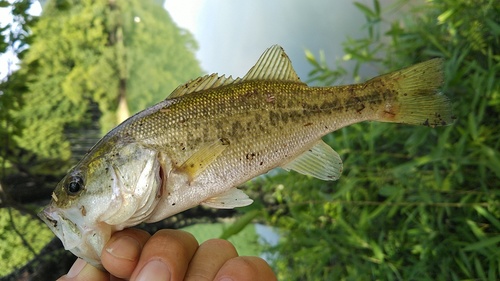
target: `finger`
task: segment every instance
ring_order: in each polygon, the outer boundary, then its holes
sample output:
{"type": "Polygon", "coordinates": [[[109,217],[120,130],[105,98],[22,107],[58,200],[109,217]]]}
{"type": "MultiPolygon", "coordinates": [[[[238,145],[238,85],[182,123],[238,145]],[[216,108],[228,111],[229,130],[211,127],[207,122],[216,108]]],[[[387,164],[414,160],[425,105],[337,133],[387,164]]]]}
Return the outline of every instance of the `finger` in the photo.
{"type": "Polygon", "coordinates": [[[185,274],[189,263],[199,245],[193,235],[184,231],[176,230],[169,230],[165,229],[159,231],[150,238],[144,247],[138,264],[132,275],[131,280],[183,280],[185,274]]]}
{"type": "Polygon", "coordinates": [[[273,281],[277,279],[270,266],[263,259],[256,257],[237,257],[227,261],[221,268],[214,279],[215,280],[230,280],[247,281],[258,280],[273,281]]]}
{"type": "Polygon", "coordinates": [[[101,255],[101,260],[106,270],[115,277],[122,278],[130,278],[140,258],[141,252],[144,246],[150,237],[150,235],[145,231],[137,229],[127,229],[125,230],[114,233],[111,238],[106,244],[101,255]]]}
{"type": "Polygon", "coordinates": [[[67,275],[61,277],[56,281],[70,281],[68,280],[77,281],[91,280],[100,281],[109,281],[109,274],[102,271],[85,262],[83,259],[78,258],[73,265],[69,271],[67,275]]]}
{"type": "Polygon", "coordinates": [[[238,256],[236,249],[230,242],[220,239],[212,239],[201,244],[192,258],[185,276],[185,280],[213,280],[220,268],[229,260],[238,256]]]}

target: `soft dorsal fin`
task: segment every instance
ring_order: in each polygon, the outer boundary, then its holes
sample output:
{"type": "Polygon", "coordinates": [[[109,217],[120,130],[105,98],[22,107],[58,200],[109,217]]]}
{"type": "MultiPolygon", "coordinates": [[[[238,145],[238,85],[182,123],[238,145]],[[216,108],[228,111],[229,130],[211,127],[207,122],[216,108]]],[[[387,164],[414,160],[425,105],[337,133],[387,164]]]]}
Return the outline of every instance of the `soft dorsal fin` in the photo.
{"type": "Polygon", "coordinates": [[[231,76],[227,77],[223,76],[219,76],[215,72],[214,74],[203,76],[196,79],[190,81],[176,88],[168,97],[168,99],[178,97],[187,94],[211,88],[216,88],[222,86],[231,84],[236,82],[241,79],[233,79],[231,76]]]}
{"type": "Polygon", "coordinates": [[[338,180],[342,172],[343,166],[340,156],[329,146],[320,139],[315,145],[288,163],[282,166],[283,169],[288,170],[294,170],[302,174],[312,176],[322,180],[338,180]]]}
{"type": "Polygon", "coordinates": [[[281,46],[277,45],[273,45],[263,53],[257,62],[249,71],[243,78],[243,80],[281,80],[299,82],[301,81],[292,66],[291,62],[289,58],[281,46]]]}

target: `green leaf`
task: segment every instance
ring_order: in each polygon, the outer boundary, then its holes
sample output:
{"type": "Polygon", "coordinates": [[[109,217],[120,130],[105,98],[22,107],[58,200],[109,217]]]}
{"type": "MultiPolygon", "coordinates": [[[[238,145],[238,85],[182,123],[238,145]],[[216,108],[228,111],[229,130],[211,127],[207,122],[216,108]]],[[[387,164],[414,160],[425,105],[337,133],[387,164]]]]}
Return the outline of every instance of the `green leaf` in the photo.
{"type": "Polygon", "coordinates": [[[454,13],[454,10],[450,9],[451,10],[448,10],[444,12],[440,15],[437,18],[439,23],[442,24],[446,22],[454,13]]]}
{"type": "Polygon", "coordinates": [[[237,234],[241,231],[248,225],[256,218],[262,215],[262,210],[260,209],[255,209],[245,213],[244,215],[240,217],[233,223],[223,231],[223,233],[218,237],[221,239],[228,239],[232,236],[237,234]]]}
{"type": "Polygon", "coordinates": [[[306,49],[305,52],[306,59],[307,59],[309,63],[313,65],[315,68],[319,68],[321,67],[319,63],[317,61],[315,57],[309,49],[306,49]]]}
{"type": "Polygon", "coordinates": [[[480,240],[479,242],[469,244],[462,249],[465,251],[476,251],[481,250],[485,248],[489,248],[491,250],[498,249],[498,243],[500,243],[500,236],[496,236],[496,237],[485,238],[480,240]]]}
{"type": "Polygon", "coordinates": [[[496,231],[500,231],[500,220],[498,219],[489,212],[484,208],[480,206],[474,206],[474,208],[477,212],[478,213],[485,218],[493,225],[496,230],[496,231]]]}
{"type": "Polygon", "coordinates": [[[381,14],[380,1],[378,0],[373,0],[374,5],[375,13],[377,16],[377,17],[381,14]]]}
{"type": "Polygon", "coordinates": [[[366,17],[371,18],[376,18],[377,16],[376,12],[375,12],[370,8],[364,4],[359,2],[354,2],[354,4],[366,17]]]}
{"type": "Polygon", "coordinates": [[[379,194],[386,197],[391,197],[395,195],[400,193],[401,192],[401,188],[396,186],[386,185],[382,187],[381,187],[379,191],[379,194]]]}
{"type": "Polygon", "coordinates": [[[494,36],[499,36],[500,34],[500,24],[491,19],[487,18],[485,19],[488,26],[494,36]]]}

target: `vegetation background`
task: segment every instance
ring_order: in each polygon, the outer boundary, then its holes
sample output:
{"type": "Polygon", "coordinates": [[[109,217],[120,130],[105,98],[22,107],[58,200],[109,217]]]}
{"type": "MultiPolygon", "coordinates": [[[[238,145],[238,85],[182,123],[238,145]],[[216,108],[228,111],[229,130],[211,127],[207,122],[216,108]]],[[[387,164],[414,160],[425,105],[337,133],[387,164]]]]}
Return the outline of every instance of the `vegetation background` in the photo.
{"type": "MultiPolygon", "coordinates": [[[[180,227],[230,216],[238,218],[221,236],[230,237],[252,222],[258,221],[275,227],[282,234],[280,243],[266,248],[275,257],[272,262],[280,280],[499,280],[500,273],[500,2],[493,0],[435,0],[417,4],[413,1],[400,0],[382,11],[379,1],[375,0],[371,6],[353,2],[366,18],[366,37],[345,39],[344,46],[346,56],[336,61],[336,69],[329,69],[325,56],[305,52],[314,68],[307,82],[326,85],[335,84],[347,75],[344,64],[355,61],[354,79],[362,81],[369,77],[359,77],[360,69],[370,67],[386,72],[434,57],[445,57],[445,83],[443,90],[453,101],[458,119],[452,126],[433,129],[390,124],[367,123],[346,127],[324,138],[343,157],[345,170],[338,183],[324,182],[293,173],[274,173],[248,182],[246,187],[257,201],[254,205],[234,212],[218,212],[202,209],[195,209],[149,227],[151,232],[160,227],[180,227]]],[[[0,208],[0,273],[7,281],[27,277],[52,280],[71,263],[73,258],[55,270],[53,260],[60,261],[65,253],[56,239],[46,245],[53,235],[32,214],[43,204],[57,181],[81,154],[87,140],[93,141],[117,123],[122,110],[137,111],[161,99],[176,86],[202,73],[193,55],[196,44],[187,33],[175,27],[164,10],[158,8],[162,1],[48,1],[41,18],[34,18],[25,13],[32,1],[0,1],[1,6],[12,5],[17,25],[3,29],[5,45],[0,45],[0,52],[9,47],[15,49],[22,61],[21,69],[9,75],[0,85],[0,137],[1,143],[0,208]],[[139,36],[146,44],[135,44],[131,36],[139,36]]]]}
{"type": "MultiPolygon", "coordinates": [[[[263,186],[274,194],[278,204],[273,209],[269,219],[275,226],[286,231],[286,240],[275,248],[280,257],[274,263],[281,280],[500,280],[500,130],[499,126],[500,92],[500,3],[496,1],[434,0],[413,8],[407,13],[392,14],[388,11],[382,11],[377,0],[372,7],[354,3],[366,16],[366,36],[362,38],[347,38],[344,44],[347,55],[343,60],[355,60],[358,69],[369,65],[385,70],[392,70],[434,57],[445,57],[445,84],[442,91],[454,101],[458,121],[452,126],[430,130],[426,128],[389,124],[367,123],[347,127],[324,138],[344,157],[344,175],[335,185],[293,175],[283,175],[269,179],[263,186]]],[[[311,74],[311,81],[329,84],[343,76],[341,64],[334,71],[325,67],[325,58],[316,59],[312,54],[306,54],[316,68],[311,74]]],[[[396,12],[399,5],[408,1],[395,3],[396,12]]]]}

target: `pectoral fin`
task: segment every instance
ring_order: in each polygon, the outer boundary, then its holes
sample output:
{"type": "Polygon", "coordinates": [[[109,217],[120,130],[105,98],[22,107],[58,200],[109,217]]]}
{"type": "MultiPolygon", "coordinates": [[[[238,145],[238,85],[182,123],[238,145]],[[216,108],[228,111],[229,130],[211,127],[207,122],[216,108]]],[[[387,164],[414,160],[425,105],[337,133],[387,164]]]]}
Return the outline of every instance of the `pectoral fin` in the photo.
{"type": "Polygon", "coordinates": [[[190,180],[191,180],[197,176],[209,166],[229,145],[229,141],[225,138],[221,138],[212,143],[209,143],[203,146],[196,152],[187,159],[178,169],[183,172],[187,174],[190,180]]]}
{"type": "Polygon", "coordinates": [[[332,181],[334,180],[338,180],[342,172],[343,166],[340,156],[329,146],[320,139],[315,145],[282,167],[284,170],[293,170],[299,173],[315,177],[319,179],[332,181]]]}
{"type": "Polygon", "coordinates": [[[215,197],[210,198],[200,204],[205,206],[222,209],[231,209],[237,207],[241,207],[249,205],[254,201],[248,197],[244,192],[236,188],[232,188],[232,189],[215,197]]]}

